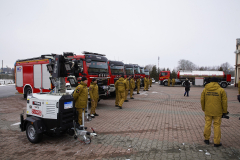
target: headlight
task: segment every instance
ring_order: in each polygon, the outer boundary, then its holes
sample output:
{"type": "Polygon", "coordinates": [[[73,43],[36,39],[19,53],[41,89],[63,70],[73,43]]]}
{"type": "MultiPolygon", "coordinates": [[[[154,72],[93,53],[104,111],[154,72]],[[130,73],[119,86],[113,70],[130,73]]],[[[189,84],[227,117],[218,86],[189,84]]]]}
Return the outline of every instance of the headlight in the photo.
{"type": "Polygon", "coordinates": [[[108,86],[103,86],[103,88],[104,90],[108,89],[108,86]]]}

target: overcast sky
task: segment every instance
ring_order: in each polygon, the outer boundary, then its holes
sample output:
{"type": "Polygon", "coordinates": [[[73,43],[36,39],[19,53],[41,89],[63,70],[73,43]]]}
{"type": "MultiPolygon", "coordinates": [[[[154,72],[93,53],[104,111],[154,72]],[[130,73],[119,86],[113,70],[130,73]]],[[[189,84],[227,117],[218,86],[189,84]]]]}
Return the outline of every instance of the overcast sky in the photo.
{"type": "Polygon", "coordinates": [[[160,57],[159,68],[167,67],[171,69],[177,67],[179,59],[184,59],[189,60],[199,66],[215,66],[227,62],[234,66],[235,62],[236,39],[240,37],[240,0],[117,0],[31,0],[0,0],[0,65],[4,60],[4,67],[8,66],[13,68],[15,60],[36,57],[45,54],[55,53],[62,54],[62,52],[71,51],[77,54],[87,51],[105,54],[109,60],[123,60],[124,63],[135,63],[143,66],[149,64],[154,64],[158,65],[158,56],[160,57]]]}

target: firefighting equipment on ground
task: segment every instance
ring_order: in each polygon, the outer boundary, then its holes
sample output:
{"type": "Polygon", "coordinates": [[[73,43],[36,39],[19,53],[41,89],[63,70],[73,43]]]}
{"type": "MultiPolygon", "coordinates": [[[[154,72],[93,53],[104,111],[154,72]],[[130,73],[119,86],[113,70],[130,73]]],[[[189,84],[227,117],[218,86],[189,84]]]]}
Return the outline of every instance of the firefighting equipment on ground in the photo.
{"type": "Polygon", "coordinates": [[[75,102],[75,106],[78,112],[78,122],[81,126],[82,124],[82,109],[86,109],[88,100],[88,91],[87,84],[82,81],[80,84],[81,85],[78,85],[73,94],[73,97],[75,102]]]}

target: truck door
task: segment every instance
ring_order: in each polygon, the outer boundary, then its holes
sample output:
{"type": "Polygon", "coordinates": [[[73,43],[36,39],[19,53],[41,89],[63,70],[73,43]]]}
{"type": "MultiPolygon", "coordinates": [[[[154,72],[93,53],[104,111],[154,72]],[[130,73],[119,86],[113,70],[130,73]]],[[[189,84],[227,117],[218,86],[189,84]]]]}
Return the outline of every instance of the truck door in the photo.
{"type": "Polygon", "coordinates": [[[23,87],[23,67],[21,66],[16,66],[16,86],[19,87],[23,87]]]}

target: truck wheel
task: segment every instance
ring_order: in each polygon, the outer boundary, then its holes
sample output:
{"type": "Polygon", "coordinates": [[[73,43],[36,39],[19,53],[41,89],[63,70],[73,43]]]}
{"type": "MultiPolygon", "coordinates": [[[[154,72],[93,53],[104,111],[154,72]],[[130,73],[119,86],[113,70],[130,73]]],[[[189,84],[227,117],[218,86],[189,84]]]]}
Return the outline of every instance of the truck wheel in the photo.
{"type": "Polygon", "coordinates": [[[24,98],[26,98],[32,93],[32,89],[29,87],[28,86],[25,90],[24,98]]]}
{"type": "Polygon", "coordinates": [[[164,83],[164,86],[168,86],[168,82],[166,80],[164,83]]]}
{"type": "Polygon", "coordinates": [[[221,86],[222,88],[226,88],[227,87],[227,83],[223,82],[222,84],[221,82],[221,86]]]}
{"type": "Polygon", "coordinates": [[[31,125],[30,121],[27,125],[26,129],[26,133],[28,140],[32,143],[37,143],[41,141],[42,137],[42,133],[38,134],[36,130],[33,125],[32,123],[31,125]]]}

